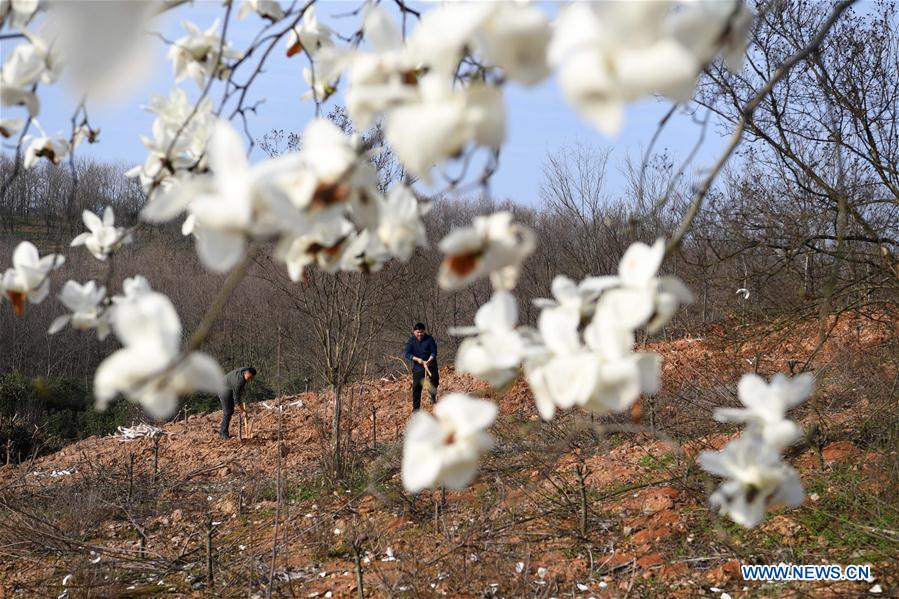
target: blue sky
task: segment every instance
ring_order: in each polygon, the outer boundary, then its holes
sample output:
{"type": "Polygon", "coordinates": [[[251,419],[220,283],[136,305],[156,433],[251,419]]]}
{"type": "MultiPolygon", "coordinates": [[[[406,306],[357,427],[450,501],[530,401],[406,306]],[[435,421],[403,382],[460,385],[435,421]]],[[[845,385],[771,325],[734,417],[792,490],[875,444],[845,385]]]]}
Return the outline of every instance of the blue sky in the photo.
{"type": "MultiPolygon", "coordinates": [[[[640,157],[649,143],[659,121],[669,108],[669,103],[648,99],[629,108],[624,128],[618,137],[611,139],[597,132],[565,102],[555,78],[551,78],[535,88],[524,88],[513,84],[506,87],[508,141],[503,150],[500,169],[491,180],[493,197],[533,205],[539,202],[538,190],[545,157],[577,142],[612,150],[608,182],[610,195],[620,195],[624,188],[624,177],[618,170],[627,156],[640,157]]],[[[101,128],[100,144],[79,146],[78,155],[133,164],[143,163],[145,152],[138,135],[149,135],[154,115],[139,108],[154,94],[167,94],[173,83],[171,63],[165,59],[166,48],[160,40],[153,72],[144,85],[134,88],[119,103],[91,108],[92,126],[101,128]]],[[[298,55],[288,60],[280,43],[267,63],[265,72],[254,85],[250,103],[265,97],[257,115],[250,115],[250,129],[257,139],[273,128],[299,132],[314,115],[314,104],[299,99],[308,90],[301,73],[306,59],[298,55]]],[[[153,28],[170,40],[183,36],[182,19],[189,19],[204,30],[225,13],[220,1],[204,1],[172,11],[156,22],[153,28]]],[[[41,91],[42,107],[39,121],[47,132],[68,131],[74,100],[61,83],[41,91]]],[[[668,125],[655,146],[658,151],[667,149],[676,164],[688,154],[699,136],[699,129],[688,116],[677,115],[668,125]]],[[[334,17],[358,7],[358,2],[331,2],[317,4],[319,18],[339,31],[354,32],[358,18],[334,17]]],[[[231,20],[228,38],[236,49],[246,49],[262,22],[255,14],[243,21],[231,20]]],[[[723,146],[723,140],[711,126],[691,169],[696,170],[708,166],[723,146]]],[[[179,85],[195,98],[199,90],[192,81],[184,80],[179,85]]],[[[221,95],[221,87],[214,87],[212,96],[217,105],[221,95]]],[[[264,156],[255,149],[250,159],[259,160],[264,156]]],[[[5,55],[12,46],[5,41],[1,47],[5,55]]],[[[342,101],[341,91],[327,105],[342,101]]],[[[546,5],[548,13],[555,13],[555,5],[546,5]]]]}

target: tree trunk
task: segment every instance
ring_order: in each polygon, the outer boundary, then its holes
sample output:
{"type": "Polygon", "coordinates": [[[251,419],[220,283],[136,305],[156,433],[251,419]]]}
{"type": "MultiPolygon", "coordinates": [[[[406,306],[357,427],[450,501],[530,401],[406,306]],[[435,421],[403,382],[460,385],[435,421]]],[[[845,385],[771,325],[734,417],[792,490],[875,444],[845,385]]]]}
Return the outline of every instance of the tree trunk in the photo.
{"type": "Polygon", "coordinates": [[[340,450],[340,426],[342,407],[342,399],[341,395],[342,389],[342,385],[338,382],[333,382],[332,387],[334,395],[334,405],[332,425],[333,464],[335,475],[339,477],[341,474],[342,468],[340,450]]]}

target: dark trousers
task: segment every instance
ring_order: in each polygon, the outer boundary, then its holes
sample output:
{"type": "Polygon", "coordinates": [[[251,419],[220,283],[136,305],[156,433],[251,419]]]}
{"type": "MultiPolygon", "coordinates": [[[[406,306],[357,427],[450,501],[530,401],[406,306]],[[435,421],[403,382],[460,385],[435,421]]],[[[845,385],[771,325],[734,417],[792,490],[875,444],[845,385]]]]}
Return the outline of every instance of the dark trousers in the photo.
{"type": "MultiPolygon", "coordinates": [[[[423,367],[419,366],[418,368],[413,368],[412,394],[413,408],[413,412],[420,409],[421,398],[423,383],[426,373],[423,367]]],[[[439,385],[439,374],[436,361],[428,366],[432,376],[428,377],[431,386],[429,390],[429,394],[432,404],[436,403],[437,389],[439,385]]]]}
{"type": "Polygon", "coordinates": [[[235,409],[235,404],[232,390],[227,390],[219,396],[223,412],[222,422],[220,428],[220,435],[225,437],[229,436],[229,429],[230,421],[235,409]]]}

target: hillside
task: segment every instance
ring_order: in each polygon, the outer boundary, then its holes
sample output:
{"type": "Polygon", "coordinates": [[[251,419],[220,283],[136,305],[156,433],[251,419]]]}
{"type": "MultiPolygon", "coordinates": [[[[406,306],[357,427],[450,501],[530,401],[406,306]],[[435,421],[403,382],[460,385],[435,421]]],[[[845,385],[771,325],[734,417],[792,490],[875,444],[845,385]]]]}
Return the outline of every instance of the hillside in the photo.
{"type": "MultiPolygon", "coordinates": [[[[796,415],[812,433],[789,457],[799,470],[809,497],[801,508],[775,512],[756,531],[743,530],[709,512],[705,497],[716,481],[697,469],[693,459],[700,449],[722,446],[735,431],[708,418],[713,406],[735,403],[734,385],[740,373],[756,369],[765,376],[790,369],[790,362],[815,347],[815,325],[793,332],[790,344],[771,336],[737,346],[720,336],[653,344],[665,357],[664,393],[642,407],[642,424],[634,427],[629,418],[596,420],[574,413],[542,425],[523,381],[495,397],[502,413],[493,431],[498,441],[474,486],[464,492],[404,494],[398,477],[403,428],[409,414],[408,377],[373,379],[344,390],[352,443],[346,479],[334,482],[324,475],[330,395],[322,392],[283,397],[282,444],[278,440],[278,411],[260,403],[254,407],[252,438],[222,442],[216,436],[220,412],[167,424],[158,439],[90,438],[28,464],[0,468],[0,597],[264,596],[272,567],[273,535],[277,532],[272,595],[286,597],[356,597],[360,571],[365,596],[648,597],[862,596],[879,587],[882,596],[895,596],[899,588],[895,378],[895,354],[886,342],[893,323],[845,319],[810,365],[819,377],[816,394],[796,415]],[[740,563],[822,563],[872,563],[876,581],[848,583],[749,583],[741,580],[740,563]],[[279,507],[276,480],[280,466],[284,502],[279,507]],[[651,417],[660,434],[646,432],[651,417]]],[[[486,394],[484,385],[444,367],[441,390],[486,394]]]]}

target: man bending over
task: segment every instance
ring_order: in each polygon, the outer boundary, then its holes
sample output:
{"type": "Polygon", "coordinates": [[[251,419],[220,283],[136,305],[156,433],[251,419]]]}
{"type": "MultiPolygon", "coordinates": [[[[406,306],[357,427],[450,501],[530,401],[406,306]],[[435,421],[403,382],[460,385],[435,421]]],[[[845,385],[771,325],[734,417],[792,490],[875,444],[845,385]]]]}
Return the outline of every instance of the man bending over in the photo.
{"type": "Polygon", "coordinates": [[[252,367],[243,367],[230,371],[225,378],[225,389],[219,397],[222,406],[223,416],[220,428],[220,437],[224,439],[230,438],[229,431],[230,420],[234,412],[236,402],[240,402],[240,408],[243,414],[246,415],[246,406],[242,399],[244,390],[247,383],[253,380],[256,374],[256,369],[252,367]]]}

